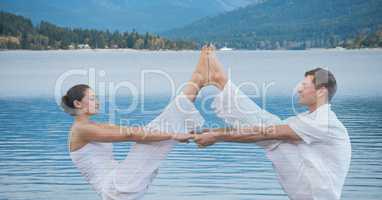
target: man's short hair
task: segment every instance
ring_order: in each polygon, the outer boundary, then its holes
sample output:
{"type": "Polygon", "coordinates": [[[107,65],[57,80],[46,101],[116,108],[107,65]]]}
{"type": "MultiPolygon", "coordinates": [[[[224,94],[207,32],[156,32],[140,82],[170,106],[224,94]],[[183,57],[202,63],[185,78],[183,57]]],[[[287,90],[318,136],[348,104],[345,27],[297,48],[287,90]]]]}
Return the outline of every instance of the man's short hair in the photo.
{"type": "Polygon", "coordinates": [[[315,69],[305,72],[305,77],[309,76],[313,76],[313,83],[315,84],[315,88],[318,89],[325,87],[328,91],[328,100],[331,101],[337,90],[337,87],[336,80],[333,74],[328,70],[321,68],[315,68],[315,69]]]}

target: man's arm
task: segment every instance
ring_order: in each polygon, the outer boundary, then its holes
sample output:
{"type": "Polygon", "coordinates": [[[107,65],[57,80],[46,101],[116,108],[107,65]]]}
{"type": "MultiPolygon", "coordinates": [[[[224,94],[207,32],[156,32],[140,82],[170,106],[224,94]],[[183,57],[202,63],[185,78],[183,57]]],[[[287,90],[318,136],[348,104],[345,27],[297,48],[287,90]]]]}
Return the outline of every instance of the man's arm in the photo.
{"type": "Polygon", "coordinates": [[[255,127],[239,129],[231,129],[227,131],[227,129],[218,129],[195,136],[195,141],[201,146],[208,146],[220,141],[227,142],[234,142],[249,143],[267,140],[283,140],[295,142],[302,139],[287,125],[276,125],[263,128],[259,127],[255,127]]]}

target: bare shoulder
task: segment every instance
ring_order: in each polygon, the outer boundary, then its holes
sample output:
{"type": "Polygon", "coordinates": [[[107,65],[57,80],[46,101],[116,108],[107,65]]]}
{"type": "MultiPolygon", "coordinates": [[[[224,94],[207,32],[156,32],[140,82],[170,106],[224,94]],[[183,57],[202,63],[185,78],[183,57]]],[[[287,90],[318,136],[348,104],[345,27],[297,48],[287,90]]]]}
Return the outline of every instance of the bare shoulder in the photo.
{"type": "Polygon", "coordinates": [[[85,122],[87,123],[81,122],[74,122],[71,128],[72,139],[76,141],[78,141],[82,143],[81,141],[86,141],[87,134],[93,132],[99,127],[96,123],[90,122],[85,122]]]}
{"type": "Polygon", "coordinates": [[[72,128],[71,130],[77,134],[81,134],[91,131],[100,127],[99,125],[93,122],[75,122],[74,124],[73,122],[72,128]]]}
{"type": "Polygon", "coordinates": [[[84,125],[79,123],[74,123],[71,128],[70,131],[69,143],[70,147],[70,151],[75,151],[81,148],[87,144],[88,143],[82,136],[81,131],[81,127],[84,125]]]}

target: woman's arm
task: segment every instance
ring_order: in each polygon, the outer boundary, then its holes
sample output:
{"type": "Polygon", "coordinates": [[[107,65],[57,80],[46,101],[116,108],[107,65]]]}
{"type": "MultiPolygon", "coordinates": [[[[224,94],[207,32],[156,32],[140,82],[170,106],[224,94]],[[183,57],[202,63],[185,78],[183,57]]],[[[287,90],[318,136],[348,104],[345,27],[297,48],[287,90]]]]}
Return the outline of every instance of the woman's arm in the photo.
{"type": "Polygon", "coordinates": [[[182,142],[186,142],[194,136],[188,134],[166,133],[158,131],[150,130],[146,130],[142,127],[126,127],[113,125],[101,124],[95,124],[89,123],[87,124],[81,124],[74,127],[75,131],[78,132],[80,137],[86,141],[111,142],[127,141],[146,142],[150,142],[168,140],[173,139],[182,142]]]}

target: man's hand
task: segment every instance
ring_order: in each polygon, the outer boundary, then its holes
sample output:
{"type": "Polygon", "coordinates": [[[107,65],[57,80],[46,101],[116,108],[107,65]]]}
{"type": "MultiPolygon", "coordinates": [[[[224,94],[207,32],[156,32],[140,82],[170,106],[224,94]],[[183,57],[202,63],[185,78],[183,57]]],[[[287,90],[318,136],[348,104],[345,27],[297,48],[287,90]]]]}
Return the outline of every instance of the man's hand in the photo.
{"type": "Polygon", "coordinates": [[[204,132],[206,133],[196,135],[194,136],[194,140],[198,145],[198,147],[204,147],[212,145],[218,141],[218,133],[216,132],[204,132]]]}
{"type": "Polygon", "coordinates": [[[187,134],[174,134],[172,137],[172,139],[182,143],[189,143],[189,140],[194,138],[194,135],[186,133],[187,134]]]}

